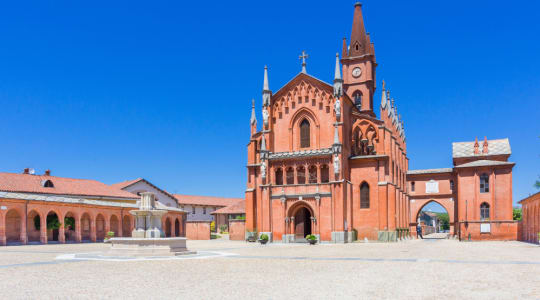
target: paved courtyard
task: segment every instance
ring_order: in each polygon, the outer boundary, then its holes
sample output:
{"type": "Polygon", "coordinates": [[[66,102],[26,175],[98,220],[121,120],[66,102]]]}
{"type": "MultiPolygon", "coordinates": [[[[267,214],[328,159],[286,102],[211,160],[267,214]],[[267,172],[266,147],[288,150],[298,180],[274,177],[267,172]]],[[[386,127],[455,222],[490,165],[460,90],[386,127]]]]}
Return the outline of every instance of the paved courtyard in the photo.
{"type": "Polygon", "coordinates": [[[189,241],[188,248],[198,251],[199,255],[163,260],[102,260],[99,254],[108,249],[109,244],[33,245],[0,247],[0,298],[132,298],[233,299],[286,299],[290,298],[311,299],[374,299],[378,298],[423,299],[445,298],[480,299],[540,299],[540,246],[518,242],[460,242],[452,240],[428,239],[388,244],[381,243],[327,244],[312,246],[301,244],[270,244],[266,246],[225,240],[189,241]]]}

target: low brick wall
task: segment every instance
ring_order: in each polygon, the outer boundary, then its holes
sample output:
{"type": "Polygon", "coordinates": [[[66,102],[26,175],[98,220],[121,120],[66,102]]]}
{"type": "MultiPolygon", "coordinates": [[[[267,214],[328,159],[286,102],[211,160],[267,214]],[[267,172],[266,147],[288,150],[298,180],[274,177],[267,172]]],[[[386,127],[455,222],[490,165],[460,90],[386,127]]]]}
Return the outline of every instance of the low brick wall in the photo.
{"type": "Polygon", "coordinates": [[[241,241],[245,240],[245,220],[229,220],[229,239],[232,240],[241,240],[241,241]]]}
{"type": "Polygon", "coordinates": [[[210,229],[211,225],[210,227],[211,222],[205,221],[187,221],[186,224],[186,237],[191,240],[210,240],[211,236],[210,229]]]}
{"type": "Polygon", "coordinates": [[[469,233],[472,240],[518,240],[518,223],[513,221],[490,221],[491,233],[480,233],[481,222],[468,222],[468,225],[464,222],[459,222],[460,228],[460,236],[461,240],[469,240],[469,233]]]}

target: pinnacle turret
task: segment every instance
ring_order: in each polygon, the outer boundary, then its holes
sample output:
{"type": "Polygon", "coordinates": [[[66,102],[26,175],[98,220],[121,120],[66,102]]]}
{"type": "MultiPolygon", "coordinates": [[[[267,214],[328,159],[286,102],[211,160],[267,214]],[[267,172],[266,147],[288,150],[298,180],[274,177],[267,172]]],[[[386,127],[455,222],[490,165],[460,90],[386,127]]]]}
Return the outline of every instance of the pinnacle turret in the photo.
{"type": "Polygon", "coordinates": [[[264,72],[263,91],[263,107],[269,106],[270,104],[270,100],[272,92],[271,91],[269,87],[268,76],[268,69],[266,65],[264,68],[264,72]]]}
{"type": "Polygon", "coordinates": [[[253,125],[255,125],[257,122],[255,110],[255,101],[256,100],[252,99],[252,109],[250,123],[253,125]]]}
{"type": "Polygon", "coordinates": [[[339,59],[339,55],[340,54],[336,53],[336,57],[335,74],[334,83],[333,87],[334,97],[338,98],[342,98],[341,97],[343,93],[343,81],[341,77],[341,71],[339,59]]]}

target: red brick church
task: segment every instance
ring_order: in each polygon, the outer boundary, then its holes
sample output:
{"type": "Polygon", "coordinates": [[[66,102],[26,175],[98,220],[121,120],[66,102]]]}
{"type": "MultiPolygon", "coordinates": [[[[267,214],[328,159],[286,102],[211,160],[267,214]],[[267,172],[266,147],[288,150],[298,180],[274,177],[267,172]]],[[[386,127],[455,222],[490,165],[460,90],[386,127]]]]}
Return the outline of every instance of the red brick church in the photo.
{"type": "MultiPolygon", "coordinates": [[[[407,235],[416,224],[416,216],[411,212],[410,185],[407,181],[409,164],[404,126],[393,99],[383,83],[381,104],[377,117],[373,100],[376,87],[376,63],[374,46],[366,32],[360,3],[356,3],[354,10],[352,32],[349,40],[344,39],[341,57],[337,53],[333,85],[308,74],[305,61],[306,54],[302,52],[302,71],[274,93],[270,88],[267,67],[264,71],[262,99],[262,124],[259,132],[254,106],[251,118],[251,137],[248,146],[248,176],[246,194],[246,230],[269,234],[270,240],[288,242],[302,241],[307,234],[315,234],[321,241],[346,242],[361,239],[391,241],[407,235]]],[[[451,176],[443,176],[446,180],[463,174],[464,178],[455,180],[457,188],[463,187],[463,192],[452,194],[452,206],[448,212],[457,216],[451,220],[458,223],[457,213],[467,210],[459,204],[460,196],[468,197],[475,193],[468,191],[469,185],[476,181],[477,167],[489,169],[484,173],[494,179],[501,177],[506,187],[496,187],[497,197],[484,197],[466,200],[467,205],[475,205],[483,198],[496,209],[490,220],[503,219],[508,222],[508,211],[512,216],[511,173],[512,163],[504,163],[509,155],[480,156],[484,163],[476,166],[473,159],[465,158],[459,171],[449,170],[451,176]],[[491,158],[502,163],[484,162],[491,158]]],[[[479,220],[478,224],[463,226],[464,230],[480,231],[480,206],[468,209],[467,221],[471,222],[479,220]]],[[[424,205],[431,201],[437,202],[438,198],[429,196],[415,200],[415,208],[424,200],[424,205]]],[[[422,176],[426,181],[437,180],[440,173],[422,176]]]]}

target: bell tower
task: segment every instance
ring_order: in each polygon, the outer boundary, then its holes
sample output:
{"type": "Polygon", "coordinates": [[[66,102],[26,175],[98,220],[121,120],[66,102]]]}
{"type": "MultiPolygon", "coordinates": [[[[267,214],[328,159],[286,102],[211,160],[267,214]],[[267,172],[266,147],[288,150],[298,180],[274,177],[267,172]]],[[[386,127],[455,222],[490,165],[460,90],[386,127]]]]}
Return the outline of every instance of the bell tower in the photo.
{"type": "Polygon", "coordinates": [[[357,2],[354,7],[354,12],[353,23],[349,46],[347,46],[347,41],[344,37],[343,42],[342,58],[344,91],[354,102],[357,108],[362,112],[370,115],[375,116],[373,109],[373,96],[375,89],[375,69],[377,65],[375,59],[375,55],[373,43],[371,43],[369,34],[366,34],[362,12],[362,4],[357,2]]]}

